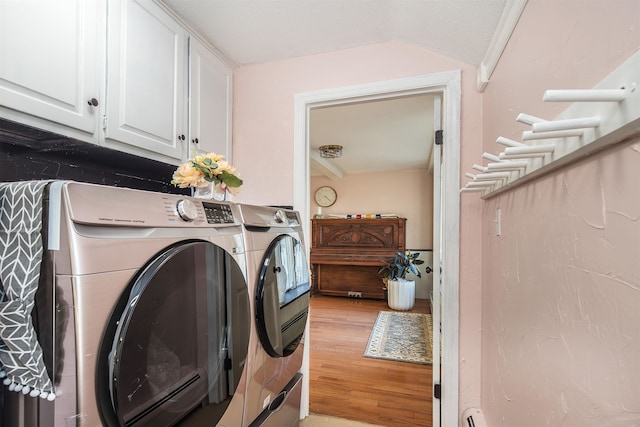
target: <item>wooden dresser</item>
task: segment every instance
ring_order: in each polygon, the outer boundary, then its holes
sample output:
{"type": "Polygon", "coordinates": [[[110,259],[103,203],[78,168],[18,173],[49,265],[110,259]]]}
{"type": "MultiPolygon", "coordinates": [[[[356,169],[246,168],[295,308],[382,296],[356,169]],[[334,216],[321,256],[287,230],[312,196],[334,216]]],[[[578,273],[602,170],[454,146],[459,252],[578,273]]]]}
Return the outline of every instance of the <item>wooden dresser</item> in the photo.
{"type": "Polygon", "coordinates": [[[312,266],[314,290],[321,294],[337,296],[350,296],[366,298],[384,299],[382,276],[377,273],[385,259],[396,255],[397,251],[405,253],[406,243],[406,218],[350,219],[329,219],[312,219],[312,244],[310,250],[310,261],[312,266]]]}

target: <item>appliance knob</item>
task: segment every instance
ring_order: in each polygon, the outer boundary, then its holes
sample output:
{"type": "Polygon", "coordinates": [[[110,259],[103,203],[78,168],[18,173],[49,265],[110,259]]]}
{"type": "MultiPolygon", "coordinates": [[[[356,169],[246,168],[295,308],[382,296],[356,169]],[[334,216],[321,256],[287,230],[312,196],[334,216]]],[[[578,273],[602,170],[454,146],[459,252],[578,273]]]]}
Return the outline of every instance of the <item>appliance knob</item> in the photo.
{"type": "Polygon", "coordinates": [[[277,223],[284,223],[286,220],[286,215],[284,211],[280,209],[276,211],[274,215],[274,218],[277,223]]]}
{"type": "Polygon", "coordinates": [[[190,222],[198,218],[198,214],[197,209],[195,204],[190,200],[186,200],[182,199],[177,202],[177,211],[180,218],[187,222],[190,222]]]}

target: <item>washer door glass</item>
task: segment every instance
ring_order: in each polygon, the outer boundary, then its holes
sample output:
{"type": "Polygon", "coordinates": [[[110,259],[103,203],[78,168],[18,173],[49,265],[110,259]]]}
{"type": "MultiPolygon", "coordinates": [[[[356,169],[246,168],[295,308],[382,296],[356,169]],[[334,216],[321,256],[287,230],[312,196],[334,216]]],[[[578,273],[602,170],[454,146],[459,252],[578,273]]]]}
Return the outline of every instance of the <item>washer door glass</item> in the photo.
{"type": "Polygon", "coordinates": [[[190,241],[167,249],[161,253],[142,270],[134,280],[113,315],[103,346],[101,366],[107,366],[99,376],[98,392],[104,424],[125,426],[137,425],[169,426],[203,412],[213,426],[220,419],[238,385],[246,360],[249,336],[249,302],[245,277],[233,257],[210,242],[190,241]]]}
{"type": "Polygon", "coordinates": [[[278,236],[271,244],[267,250],[263,259],[256,290],[256,324],[260,340],[265,351],[272,357],[283,357],[288,356],[296,350],[302,338],[307,321],[309,305],[310,281],[309,271],[303,246],[300,241],[289,235],[284,234],[278,236]]]}

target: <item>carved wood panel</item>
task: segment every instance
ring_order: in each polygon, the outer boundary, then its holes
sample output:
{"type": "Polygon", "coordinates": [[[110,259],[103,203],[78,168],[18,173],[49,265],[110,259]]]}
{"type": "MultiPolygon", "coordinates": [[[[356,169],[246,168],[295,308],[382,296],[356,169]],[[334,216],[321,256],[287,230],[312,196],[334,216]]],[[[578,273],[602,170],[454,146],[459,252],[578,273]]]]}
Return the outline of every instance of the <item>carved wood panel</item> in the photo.
{"type": "Polygon", "coordinates": [[[398,251],[405,252],[406,233],[405,228],[406,218],[383,218],[381,219],[312,219],[312,243],[310,255],[314,278],[314,286],[316,291],[323,294],[338,296],[347,296],[351,293],[359,293],[362,298],[384,298],[382,279],[377,272],[385,259],[394,256],[398,251]]]}

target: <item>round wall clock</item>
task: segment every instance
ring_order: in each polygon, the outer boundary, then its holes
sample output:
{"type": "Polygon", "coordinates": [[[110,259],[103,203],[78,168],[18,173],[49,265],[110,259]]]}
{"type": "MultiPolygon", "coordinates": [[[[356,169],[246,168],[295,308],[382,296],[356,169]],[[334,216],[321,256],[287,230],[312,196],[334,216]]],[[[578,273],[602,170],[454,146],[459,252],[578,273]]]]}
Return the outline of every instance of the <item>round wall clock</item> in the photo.
{"type": "Polygon", "coordinates": [[[337,198],[337,194],[335,190],[328,186],[322,186],[316,190],[315,195],[315,200],[318,205],[322,207],[327,207],[331,206],[335,203],[337,198]]]}

